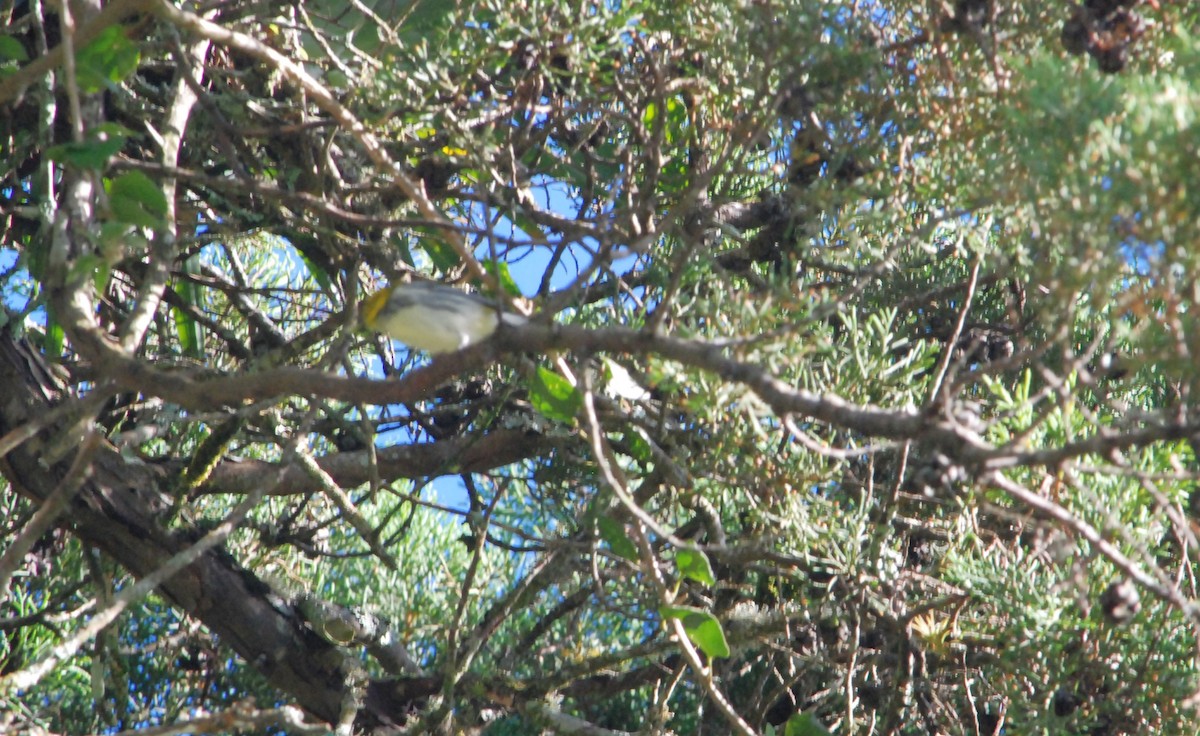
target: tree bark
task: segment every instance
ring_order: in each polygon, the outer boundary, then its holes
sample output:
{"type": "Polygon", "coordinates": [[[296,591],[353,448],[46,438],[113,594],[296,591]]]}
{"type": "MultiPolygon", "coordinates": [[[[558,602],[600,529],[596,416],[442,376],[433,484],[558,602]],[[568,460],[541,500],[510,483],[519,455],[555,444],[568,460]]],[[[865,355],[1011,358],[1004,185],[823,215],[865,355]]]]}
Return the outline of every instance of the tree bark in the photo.
{"type": "MultiPolygon", "coordinates": [[[[341,652],[318,637],[285,598],[218,548],[207,552],[160,588],[162,595],[205,624],[214,635],[263,674],[272,685],[289,694],[312,715],[330,723],[338,719],[348,681],[341,652]]],[[[188,534],[166,530],[159,517],[171,502],[164,490],[168,477],[162,470],[123,457],[105,441],[92,459],[91,471],[60,522],[83,542],[101,550],[139,578],[191,544],[188,534]]],[[[66,399],[68,392],[33,349],[6,331],[0,333],[0,437],[35,420],[66,399]]],[[[64,433],[74,431],[68,419],[56,422],[0,459],[0,469],[16,491],[37,503],[43,502],[65,476],[72,459],[71,453],[52,461],[47,449],[59,443],[64,433]]],[[[390,721],[386,714],[376,714],[375,721],[390,721]]]]}

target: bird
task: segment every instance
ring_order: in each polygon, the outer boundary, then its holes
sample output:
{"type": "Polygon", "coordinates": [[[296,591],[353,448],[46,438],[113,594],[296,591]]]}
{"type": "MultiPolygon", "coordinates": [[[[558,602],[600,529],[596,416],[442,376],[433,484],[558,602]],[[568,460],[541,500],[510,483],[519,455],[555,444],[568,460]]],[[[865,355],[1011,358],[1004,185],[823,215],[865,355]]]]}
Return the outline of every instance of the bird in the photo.
{"type": "Polygon", "coordinates": [[[500,304],[443,284],[426,281],[416,281],[385,287],[366,298],[360,307],[360,321],[364,327],[399,341],[412,348],[434,354],[453,352],[486,339],[494,333],[501,322],[507,325],[520,326],[528,321],[523,315],[501,311],[500,304]]]}

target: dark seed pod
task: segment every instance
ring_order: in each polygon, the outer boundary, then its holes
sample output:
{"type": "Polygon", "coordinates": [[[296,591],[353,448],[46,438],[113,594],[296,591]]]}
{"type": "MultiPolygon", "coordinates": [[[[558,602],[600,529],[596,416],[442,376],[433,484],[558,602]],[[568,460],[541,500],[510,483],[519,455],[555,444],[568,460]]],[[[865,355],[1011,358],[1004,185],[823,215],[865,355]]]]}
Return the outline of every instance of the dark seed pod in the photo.
{"type": "Polygon", "coordinates": [[[1115,624],[1124,624],[1130,621],[1140,610],[1140,595],[1135,585],[1127,579],[1111,583],[1100,597],[1100,603],[1106,619],[1115,624]]]}
{"type": "Polygon", "coordinates": [[[1061,34],[1061,41],[1065,50],[1072,55],[1082,55],[1088,49],[1089,33],[1083,20],[1076,13],[1065,22],[1061,34]]]}
{"type": "Polygon", "coordinates": [[[1053,694],[1052,705],[1054,714],[1059,717],[1065,717],[1069,715],[1079,708],[1083,701],[1077,694],[1069,690],[1060,688],[1053,694]]]}
{"type": "Polygon", "coordinates": [[[1099,70],[1107,74],[1114,74],[1123,70],[1127,64],[1128,60],[1128,54],[1125,47],[1115,47],[1113,48],[1096,51],[1093,54],[1097,61],[1099,70]]]}

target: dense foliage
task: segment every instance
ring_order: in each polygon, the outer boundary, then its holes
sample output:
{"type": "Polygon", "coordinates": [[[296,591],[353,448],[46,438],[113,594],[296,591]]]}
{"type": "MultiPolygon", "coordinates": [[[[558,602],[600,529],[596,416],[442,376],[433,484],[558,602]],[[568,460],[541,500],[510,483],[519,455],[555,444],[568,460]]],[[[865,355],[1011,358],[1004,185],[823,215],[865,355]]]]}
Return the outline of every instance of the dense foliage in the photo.
{"type": "Polygon", "coordinates": [[[384,733],[1192,734],[1197,680],[1197,478],[1200,231],[1200,9],[1195,4],[1128,0],[576,2],[112,2],[7,3],[0,45],[0,287],[7,316],[0,334],[0,730],[75,733],[124,730],[384,733]],[[418,276],[481,292],[532,318],[483,343],[433,358],[358,327],[358,303],[368,292],[418,276]]]}

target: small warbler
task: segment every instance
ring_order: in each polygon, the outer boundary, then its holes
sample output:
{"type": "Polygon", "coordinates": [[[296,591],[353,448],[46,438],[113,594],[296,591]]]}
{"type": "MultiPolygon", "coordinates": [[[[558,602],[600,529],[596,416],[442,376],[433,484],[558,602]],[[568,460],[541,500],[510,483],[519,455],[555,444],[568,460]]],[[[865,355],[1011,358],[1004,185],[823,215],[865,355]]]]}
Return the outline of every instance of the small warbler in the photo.
{"type": "Polygon", "coordinates": [[[499,311],[496,303],[443,284],[422,281],[390,286],[371,295],[362,303],[360,311],[361,321],[365,327],[402,342],[410,347],[436,354],[454,351],[485,339],[494,333],[500,321],[510,325],[523,325],[527,320],[522,315],[499,311]]]}

